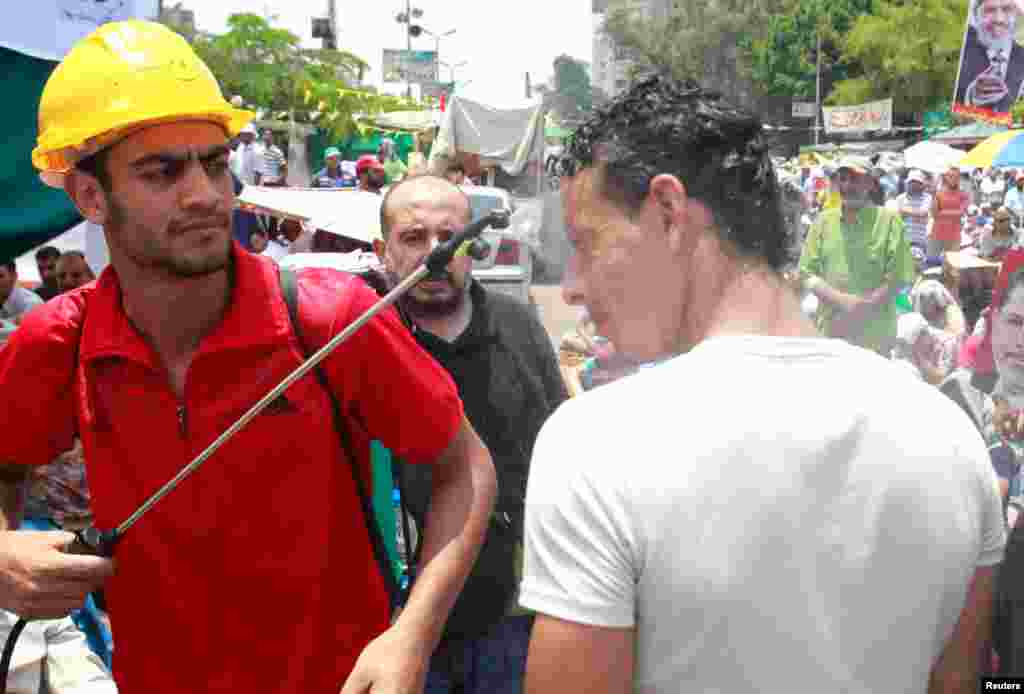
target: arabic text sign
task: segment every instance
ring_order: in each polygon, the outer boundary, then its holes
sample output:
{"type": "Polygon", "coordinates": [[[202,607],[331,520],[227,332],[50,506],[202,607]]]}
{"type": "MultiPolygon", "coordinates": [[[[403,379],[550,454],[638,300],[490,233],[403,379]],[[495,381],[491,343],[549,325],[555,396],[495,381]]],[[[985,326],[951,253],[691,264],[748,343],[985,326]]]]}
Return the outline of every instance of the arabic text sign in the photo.
{"type": "Polygon", "coordinates": [[[823,107],[825,133],[836,133],[848,133],[892,130],[892,98],[853,106],[831,107],[823,107]]]}
{"type": "Polygon", "coordinates": [[[437,71],[437,55],[435,51],[413,51],[389,49],[383,49],[383,82],[391,82],[432,83],[436,81],[437,71]]]}

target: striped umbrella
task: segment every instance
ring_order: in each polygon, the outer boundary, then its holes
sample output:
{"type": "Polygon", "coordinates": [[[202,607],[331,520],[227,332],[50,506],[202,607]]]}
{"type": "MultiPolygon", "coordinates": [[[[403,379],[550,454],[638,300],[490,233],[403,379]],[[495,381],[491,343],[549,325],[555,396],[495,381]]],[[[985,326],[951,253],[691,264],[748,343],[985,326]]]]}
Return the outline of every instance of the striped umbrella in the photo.
{"type": "Polygon", "coordinates": [[[974,167],[980,168],[997,167],[1024,167],[1024,130],[1017,129],[1004,132],[991,136],[971,149],[958,165],[965,168],[974,167]]]}

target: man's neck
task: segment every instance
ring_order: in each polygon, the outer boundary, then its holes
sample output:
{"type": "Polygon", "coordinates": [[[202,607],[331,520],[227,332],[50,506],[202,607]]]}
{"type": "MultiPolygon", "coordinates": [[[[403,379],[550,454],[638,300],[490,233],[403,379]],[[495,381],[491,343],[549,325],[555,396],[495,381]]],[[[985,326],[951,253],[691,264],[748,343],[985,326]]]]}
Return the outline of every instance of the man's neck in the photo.
{"type": "Polygon", "coordinates": [[[844,203],[842,206],[842,216],[844,221],[848,224],[852,224],[856,223],[860,213],[866,207],[849,205],[844,203]]]}
{"type": "Polygon", "coordinates": [[[231,284],[230,273],[227,269],[206,276],[183,278],[148,272],[131,266],[124,270],[125,263],[118,263],[112,259],[121,287],[123,308],[130,322],[154,348],[166,364],[188,361],[197,349],[202,338],[209,334],[222,320],[231,300],[231,284]]]}
{"type": "Polygon", "coordinates": [[[787,337],[821,337],[813,324],[804,316],[796,295],[781,277],[767,270],[751,270],[744,273],[733,275],[732,279],[718,286],[712,309],[706,313],[705,328],[699,333],[703,339],[719,336],[734,335],[757,335],[787,337]]]}

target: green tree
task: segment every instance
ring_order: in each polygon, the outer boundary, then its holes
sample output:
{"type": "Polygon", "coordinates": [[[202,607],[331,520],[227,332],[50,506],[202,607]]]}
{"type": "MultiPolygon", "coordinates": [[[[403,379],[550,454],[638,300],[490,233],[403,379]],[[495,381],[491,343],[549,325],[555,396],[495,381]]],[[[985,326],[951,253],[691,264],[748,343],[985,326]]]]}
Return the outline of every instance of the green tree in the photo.
{"type": "Polygon", "coordinates": [[[814,97],[816,93],[817,55],[819,33],[821,38],[823,90],[827,90],[833,82],[847,79],[857,72],[857,64],[840,62],[842,37],[848,33],[858,18],[872,11],[872,0],[794,0],[788,11],[771,16],[767,22],[768,32],[760,39],[747,38],[743,45],[748,54],[751,77],[760,93],[771,95],[802,97],[814,97]]]}
{"type": "Polygon", "coordinates": [[[593,90],[588,72],[583,63],[563,53],[553,61],[554,73],[551,92],[551,106],[561,122],[571,122],[579,120],[585,113],[593,109],[593,90]]]}
{"type": "Polygon", "coordinates": [[[861,74],[837,83],[827,102],[841,105],[862,103],[871,99],[893,97],[894,112],[921,113],[952,99],[967,12],[968,0],[914,0],[910,2],[893,2],[878,0],[875,14],[859,18],[842,44],[842,60],[848,64],[855,63],[860,66],[861,74]]]}
{"type": "Polygon", "coordinates": [[[784,12],[790,0],[720,0],[714,3],[703,0],[678,0],[661,12],[646,14],[631,7],[611,6],[602,25],[602,32],[611,38],[618,51],[631,60],[631,76],[635,78],[650,72],[661,72],[680,79],[691,78],[714,83],[724,92],[729,79],[746,78],[749,74],[745,53],[736,46],[743,41],[760,39],[769,19],[784,12]]]}
{"type": "Polygon", "coordinates": [[[228,20],[228,31],[222,35],[211,36],[198,33],[190,37],[184,34],[200,57],[216,76],[226,96],[240,96],[248,106],[264,111],[269,117],[281,120],[292,118],[297,122],[314,123],[340,138],[359,128],[358,117],[388,111],[421,107],[403,98],[378,94],[374,91],[355,87],[369,67],[365,61],[348,51],[302,48],[300,38],[286,30],[274,27],[265,18],[249,13],[232,14],[228,20]]]}

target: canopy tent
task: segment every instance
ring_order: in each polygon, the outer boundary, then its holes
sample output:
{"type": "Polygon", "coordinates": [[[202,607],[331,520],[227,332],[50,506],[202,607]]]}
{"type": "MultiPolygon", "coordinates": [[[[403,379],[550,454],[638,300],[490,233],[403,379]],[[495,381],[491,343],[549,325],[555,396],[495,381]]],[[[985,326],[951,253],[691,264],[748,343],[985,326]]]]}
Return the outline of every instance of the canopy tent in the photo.
{"type": "Polygon", "coordinates": [[[359,118],[359,122],[364,125],[384,130],[391,130],[409,132],[417,132],[427,130],[440,125],[443,114],[438,110],[423,110],[421,111],[398,111],[382,113],[371,116],[364,116],[359,118]]]}
{"type": "Polygon", "coordinates": [[[471,162],[472,168],[491,169],[497,174],[518,179],[505,182],[505,188],[541,188],[545,153],[545,108],[542,102],[523,102],[502,109],[461,96],[454,96],[449,104],[430,153],[429,170],[436,172],[443,171],[449,163],[454,161],[471,162]]]}
{"type": "Polygon", "coordinates": [[[1008,129],[1005,125],[987,123],[978,121],[951,129],[933,137],[929,141],[942,143],[952,146],[963,147],[975,145],[994,135],[1004,132],[1008,129]]]}
{"type": "Polygon", "coordinates": [[[957,165],[964,157],[964,152],[945,144],[931,140],[920,142],[904,150],[904,161],[907,168],[920,170],[934,174],[943,173],[951,167],[957,165]]]}
{"type": "Polygon", "coordinates": [[[347,189],[289,188],[246,186],[238,197],[236,204],[241,209],[286,219],[293,219],[309,226],[364,243],[368,243],[381,238],[380,211],[382,197],[372,193],[347,189]]]}

